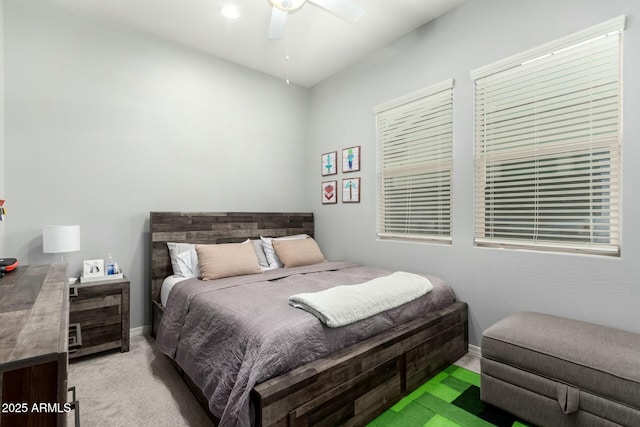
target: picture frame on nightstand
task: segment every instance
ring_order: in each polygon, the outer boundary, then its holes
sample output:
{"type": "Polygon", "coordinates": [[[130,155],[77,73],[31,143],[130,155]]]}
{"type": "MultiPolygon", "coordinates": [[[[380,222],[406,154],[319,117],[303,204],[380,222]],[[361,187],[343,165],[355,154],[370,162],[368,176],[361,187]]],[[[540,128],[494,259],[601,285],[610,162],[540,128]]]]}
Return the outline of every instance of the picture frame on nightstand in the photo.
{"type": "Polygon", "coordinates": [[[104,264],[104,259],[95,259],[93,260],[87,260],[83,261],[83,277],[88,278],[101,277],[105,275],[104,264]]]}

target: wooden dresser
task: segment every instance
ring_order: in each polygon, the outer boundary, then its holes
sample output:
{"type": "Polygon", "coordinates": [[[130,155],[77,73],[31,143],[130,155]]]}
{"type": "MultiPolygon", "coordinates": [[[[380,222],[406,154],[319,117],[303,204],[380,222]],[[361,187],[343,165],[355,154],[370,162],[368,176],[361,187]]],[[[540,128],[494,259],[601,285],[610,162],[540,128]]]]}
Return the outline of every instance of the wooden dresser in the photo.
{"type": "Polygon", "coordinates": [[[70,291],[70,324],[79,325],[81,340],[80,347],[70,349],[69,358],[74,358],[112,349],[118,349],[122,352],[129,351],[129,334],[130,322],[129,318],[130,290],[130,282],[126,277],[122,279],[100,281],[91,283],[72,285],[70,291]]]}
{"type": "Polygon", "coordinates": [[[66,266],[62,264],[21,266],[0,279],[0,357],[2,410],[0,421],[1,426],[66,426],[66,414],[74,406],[67,401],[67,384],[69,305],[66,266]]]}

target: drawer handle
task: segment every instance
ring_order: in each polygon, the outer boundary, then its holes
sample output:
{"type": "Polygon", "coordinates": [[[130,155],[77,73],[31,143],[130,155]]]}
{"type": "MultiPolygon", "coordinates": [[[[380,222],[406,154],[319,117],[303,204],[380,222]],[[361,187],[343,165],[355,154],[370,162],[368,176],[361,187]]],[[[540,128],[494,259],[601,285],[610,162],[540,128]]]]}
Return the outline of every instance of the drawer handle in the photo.
{"type": "Polygon", "coordinates": [[[80,323],[74,323],[69,325],[69,353],[73,353],[77,351],[82,345],[82,338],[81,327],[80,323]]]}
{"type": "Polygon", "coordinates": [[[78,288],[77,286],[73,286],[69,288],[69,296],[72,297],[77,297],[78,295],[78,288]]]}
{"type": "Polygon", "coordinates": [[[74,386],[69,388],[68,387],[68,391],[72,392],[72,402],[70,402],[71,406],[71,407],[74,411],[75,419],[75,425],[76,427],[80,427],[79,402],[76,397],[76,387],[74,386]]]}

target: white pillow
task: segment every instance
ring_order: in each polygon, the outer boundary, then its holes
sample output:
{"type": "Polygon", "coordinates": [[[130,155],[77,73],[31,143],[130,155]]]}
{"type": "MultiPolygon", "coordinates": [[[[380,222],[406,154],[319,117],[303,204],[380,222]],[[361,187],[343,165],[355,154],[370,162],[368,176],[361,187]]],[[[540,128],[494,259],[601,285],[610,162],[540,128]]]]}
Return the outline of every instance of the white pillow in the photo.
{"type": "Polygon", "coordinates": [[[259,261],[259,262],[261,269],[267,269],[270,267],[263,249],[262,241],[258,239],[254,240],[250,240],[253,244],[256,255],[259,261]]]}
{"type": "MultiPolygon", "coordinates": [[[[184,262],[179,264],[178,260],[178,256],[182,254],[191,250],[195,250],[195,245],[190,243],[179,243],[167,242],[168,247],[171,261],[172,268],[175,275],[179,275],[185,277],[194,277],[188,275],[193,273],[194,269],[193,266],[186,268],[184,262]]],[[[197,265],[197,259],[196,261],[196,267],[197,265]]]]}
{"type": "Polygon", "coordinates": [[[176,260],[182,275],[184,278],[200,277],[200,272],[198,262],[197,254],[195,248],[193,248],[176,256],[176,260]]]}
{"type": "MultiPolygon", "coordinates": [[[[284,266],[276,254],[274,249],[272,243],[273,238],[261,236],[262,246],[270,268],[281,268],[284,266]]],[[[305,239],[310,236],[306,234],[301,234],[297,235],[294,235],[276,238],[276,240],[301,240],[305,239]]]]}

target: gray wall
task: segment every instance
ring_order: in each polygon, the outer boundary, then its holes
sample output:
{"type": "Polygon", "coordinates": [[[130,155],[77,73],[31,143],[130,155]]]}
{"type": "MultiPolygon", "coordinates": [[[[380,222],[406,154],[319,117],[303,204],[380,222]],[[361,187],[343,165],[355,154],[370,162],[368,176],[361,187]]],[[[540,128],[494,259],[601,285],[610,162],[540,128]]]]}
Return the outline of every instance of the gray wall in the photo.
{"type": "Polygon", "coordinates": [[[633,196],[640,183],[640,122],[635,118],[640,110],[640,86],[640,32],[637,26],[640,3],[634,0],[559,0],[472,0],[459,8],[428,24],[345,71],[312,88],[309,141],[309,190],[316,218],[316,234],[325,254],[332,259],[353,259],[359,262],[439,275],[452,284],[459,298],[470,305],[470,343],[479,345],[482,331],[500,318],[518,310],[532,310],[567,316],[640,332],[640,241],[640,222],[636,214],[640,209],[640,199],[633,196]],[[624,45],[624,82],[623,229],[622,258],[614,258],[478,248],[473,247],[473,178],[472,85],[468,71],[620,15],[628,14],[624,45]],[[376,146],[373,106],[451,77],[455,78],[454,101],[454,137],[453,246],[443,245],[377,241],[375,233],[376,146]],[[320,154],[353,145],[362,145],[362,172],[353,176],[362,176],[362,200],[360,204],[322,206],[320,202],[320,154]]]}
{"type": "MultiPolygon", "coordinates": [[[[0,0],[0,199],[4,199],[6,197],[5,192],[5,182],[4,139],[5,132],[4,129],[4,0],[0,0]]],[[[5,224],[0,222],[0,257],[5,257],[5,224]]]]}
{"type": "Polygon", "coordinates": [[[6,109],[6,187],[11,222],[6,229],[6,250],[23,264],[53,262],[56,256],[42,253],[41,232],[42,224],[81,224],[81,251],[68,256],[72,274],[78,274],[83,259],[106,258],[109,251],[131,280],[131,327],[149,324],[148,257],[148,212],[157,210],[254,211],[308,211],[306,188],[299,181],[305,174],[308,89],[285,85],[282,81],[134,31],[33,0],[6,0],[4,29],[6,109]]]}

